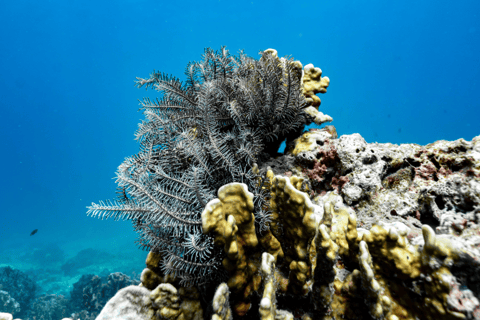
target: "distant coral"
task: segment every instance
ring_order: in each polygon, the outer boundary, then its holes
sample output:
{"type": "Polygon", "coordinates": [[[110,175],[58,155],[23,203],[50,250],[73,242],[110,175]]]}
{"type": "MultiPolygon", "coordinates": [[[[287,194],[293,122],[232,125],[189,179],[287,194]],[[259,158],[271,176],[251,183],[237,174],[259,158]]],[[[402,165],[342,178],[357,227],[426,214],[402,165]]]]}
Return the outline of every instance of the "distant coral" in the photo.
{"type": "Polygon", "coordinates": [[[71,296],[70,302],[73,312],[77,313],[82,312],[90,317],[95,318],[110,298],[114,296],[116,292],[125,287],[138,284],[140,281],[133,280],[124,274],[117,272],[119,273],[113,273],[105,277],[101,277],[94,275],[83,275],[79,281],[75,284],[70,294],[71,296]]]}
{"type": "Polygon", "coordinates": [[[27,274],[15,269],[8,267],[0,268],[0,286],[2,290],[7,292],[15,301],[19,303],[21,310],[16,316],[23,316],[25,311],[30,304],[33,299],[34,299],[37,288],[36,284],[27,274]]]}
{"type": "Polygon", "coordinates": [[[0,290],[0,310],[3,312],[7,312],[12,314],[16,314],[20,312],[21,311],[20,304],[5,291],[0,290]]]}
{"type": "Polygon", "coordinates": [[[50,295],[43,295],[33,300],[31,304],[28,308],[26,319],[31,320],[39,319],[46,320],[57,320],[65,318],[70,316],[70,310],[71,310],[68,299],[61,295],[56,295],[52,294],[50,295]]]}
{"type": "Polygon", "coordinates": [[[101,251],[91,248],[87,248],[78,252],[75,256],[67,260],[61,267],[61,269],[65,275],[70,275],[68,276],[76,275],[80,269],[87,267],[91,265],[97,264],[111,260],[113,257],[113,255],[107,252],[101,251]]]}
{"type": "Polygon", "coordinates": [[[24,308],[20,314],[18,311],[18,302],[16,305],[14,300],[2,291],[0,291],[0,310],[8,312],[21,317],[25,320],[33,320],[37,319],[52,320],[56,320],[64,318],[68,318],[86,320],[94,320],[108,301],[116,292],[125,287],[139,284],[139,281],[133,280],[129,277],[121,273],[113,273],[105,277],[101,277],[93,275],[83,275],[79,281],[75,283],[70,293],[70,297],[66,297],[62,295],[50,294],[43,294],[31,300],[28,304],[24,304],[24,308]],[[7,303],[8,305],[2,307],[2,303],[7,303]]]}
{"type": "Polygon", "coordinates": [[[57,243],[49,243],[40,247],[34,248],[23,255],[22,259],[29,261],[43,267],[49,266],[53,266],[63,262],[65,259],[65,254],[64,252],[57,243]]]}

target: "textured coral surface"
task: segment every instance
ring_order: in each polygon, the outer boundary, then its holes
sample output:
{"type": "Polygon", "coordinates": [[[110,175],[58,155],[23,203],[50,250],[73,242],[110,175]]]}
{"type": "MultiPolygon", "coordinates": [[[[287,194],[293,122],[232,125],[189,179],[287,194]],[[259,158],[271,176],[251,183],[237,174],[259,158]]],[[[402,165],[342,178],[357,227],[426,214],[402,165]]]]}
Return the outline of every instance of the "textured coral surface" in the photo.
{"type": "MultiPolygon", "coordinates": [[[[426,179],[421,172],[414,169],[423,167],[409,158],[416,151],[404,146],[381,145],[384,155],[396,153],[396,158],[383,158],[397,164],[395,169],[381,171],[375,176],[372,167],[377,161],[365,161],[357,148],[341,148],[341,142],[349,137],[336,139],[324,135],[314,148],[294,156],[288,154],[283,157],[295,157],[288,170],[290,177],[270,169],[263,174],[270,192],[269,208],[272,212],[269,230],[259,231],[248,217],[252,214],[251,195],[244,184],[227,184],[218,191],[218,200],[212,200],[202,215],[208,225],[204,231],[215,230],[217,245],[224,247],[226,253],[224,282],[195,288],[183,288],[177,278],[165,274],[157,267],[160,256],[150,253],[142,279],[145,299],[131,302],[135,305],[144,303],[143,308],[147,314],[162,314],[162,318],[171,319],[365,319],[475,319],[480,317],[479,291],[480,287],[477,220],[471,219],[461,229],[449,224],[429,224],[416,217],[415,210],[404,215],[373,212],[367,217],[362,216],[364,208],[382,208],[383,198],[374,195],[397,188],[404,191],[395,193],[401,200],[407,188],[427,195],[436,189],[435,196],[441,196],[439,185],[443,185],[452,174],[458,181],[444,197],[460,194],[469,195],[468,205],[462,203],[467,197],[457,198],[449,210],[439,211],[440,218],[445,215],[465,216],[479,207],[479,190],[474,187],[478,185],[479,151],[474,142],[439,142],[425,147],[415,146],[421,150],[468,144],[470,148],[458,149],[472,159],[469,165],[456,167],[449,175],[442,176],[437,173],[437,179],[426,179]],[[371,189],[362,189],[364,199],[355,203],[343,193],[343,188],[327,183],[342,173],[342,166],[357,166],[346,185],[357,185],[349,181],[380,181],[371,189]],[[322,156],[331,159],[323,162],[336,171],[326,170],[320,183],[315,183],[317,176],[310,176],[308,162],[322,162],[322,156]],[[152,303],[152,296],[167,283],[170,296],[165,295],[162,302],[152,303]],[[398,149],[409,150],[402,156],[398,149]],[[414,168],[401,164],[411,162],[414,168]],[[168,306],[168,310],[162,312],[162,305],[168,306]],[[405,177],[404,169],[412,170],[405,177]],[[392,176],[400,180],[391,182],[392,176]],[[408,179],[409,184],[404,184],[403,179],[408,179]],[[274,248],[269,243],[279,244],[274,248]]],[[[365,151],[375,149],[379,144],[364,144],[365,151]]],[[[301,143],[306,139],[299,139],[294,143],[301,143]]],[[[356,142],[362,137],[354,135],[356,142]]]]}

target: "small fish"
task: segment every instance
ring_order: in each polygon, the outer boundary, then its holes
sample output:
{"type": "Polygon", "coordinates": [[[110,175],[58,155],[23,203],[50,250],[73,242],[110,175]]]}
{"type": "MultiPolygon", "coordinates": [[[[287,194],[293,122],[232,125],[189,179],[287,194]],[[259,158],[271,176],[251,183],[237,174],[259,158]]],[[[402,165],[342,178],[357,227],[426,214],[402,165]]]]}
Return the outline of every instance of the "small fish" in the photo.
{"type": "Polygon", "coordinates": [[[31,236],[37,233],[38,231],[38,229],[36,229],[32,231],[30,235],[31,236]]]}

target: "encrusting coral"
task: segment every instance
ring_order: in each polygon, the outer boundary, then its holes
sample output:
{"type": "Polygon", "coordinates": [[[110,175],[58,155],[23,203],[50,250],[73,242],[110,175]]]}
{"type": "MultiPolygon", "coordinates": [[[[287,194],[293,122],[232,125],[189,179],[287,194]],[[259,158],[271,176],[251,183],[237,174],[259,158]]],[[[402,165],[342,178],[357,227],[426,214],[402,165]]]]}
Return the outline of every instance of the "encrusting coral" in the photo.
{"type": "Polygon", "coordinates": [[[101,319],[137,318],[144,319],[304,319],[436,319],[480,319],[480,249],[480,227],[480,140],[435,143],[426,147],[384,144],[368,144],[357,134],[338,137],[331,126],[302,133],[304,125],[310,122],[322,123],[332,120],[317,110],[320,101],[314,94],[325,92],[329,82],[320,69],[278,56],[272,48],[263,52],[259,61],[242,56],[233,58],[223,49],[219,54],[207,49],[203,62],[188,64],[186,86],[173,78],[155,72],[149,79],[139,79],[138,85],[164,90],[165,98],[156,102],[142,101],[148,121],[142,124],[138,136],[142,144],[142,152],[119,167],[120,203],[90,206],[90,214],[130,218],[141,235],[141,243],[150,250],[139,286],[120,290],[104,309],[101,319]],[[287,139],[286,154],[276,154],[279,142],[287,139]]]}

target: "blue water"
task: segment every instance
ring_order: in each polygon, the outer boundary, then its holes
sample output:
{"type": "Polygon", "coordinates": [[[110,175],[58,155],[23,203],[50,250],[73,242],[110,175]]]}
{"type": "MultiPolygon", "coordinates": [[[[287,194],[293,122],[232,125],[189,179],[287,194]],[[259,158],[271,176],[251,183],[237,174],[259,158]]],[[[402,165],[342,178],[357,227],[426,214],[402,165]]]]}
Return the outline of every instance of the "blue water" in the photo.
{"type": "Polygon", "coordinates": [[[242,48],[250,56],[257,57],[260,50],[275,48],[281,56],[290,55],[304,64],[312,63],[332,80],[327,94],[323,95],[320,110],[332,116],[339,134],[359,133],[369,142],[415,143],[426,144],[441,139],[471,139],[480,133],[480,3],[476,0],[452,1],[298,1],[294,3],[283,1],[100,1],[18,1],[0,2],[0,90],[1,120],[0,266],[7,265],[23,270],[47,269],[56,276],[43,282],[45,291],[62,291],[83,273],[102,270],[132,272],[141,271],[146,253],[139,251],[134,243],[136,236],[128,222],[101,221],[86,216],[86,205],[115,197],[115,170],[125,157],[137,153],[138,147],[133,135],[143,115],[138,110],[138,100],[153,93],[134,87],[135,76],[146,77],[155,69],[181,77],[188,60],[200,60],[205,46],[218,49],[224,44],[233,54],[242,48]],[[63,263],[85,249],[93,249],[108,256],[108,261],[92,262],[67,275],[59,271],[63,263]],[[56,247],[54,258],[43,256],[56,247]],[[52,281],[63,281],[65,288],[60,285],[50,286],[52,281]],[[39,233],[29,236],[33,229],[39,233]]]}

